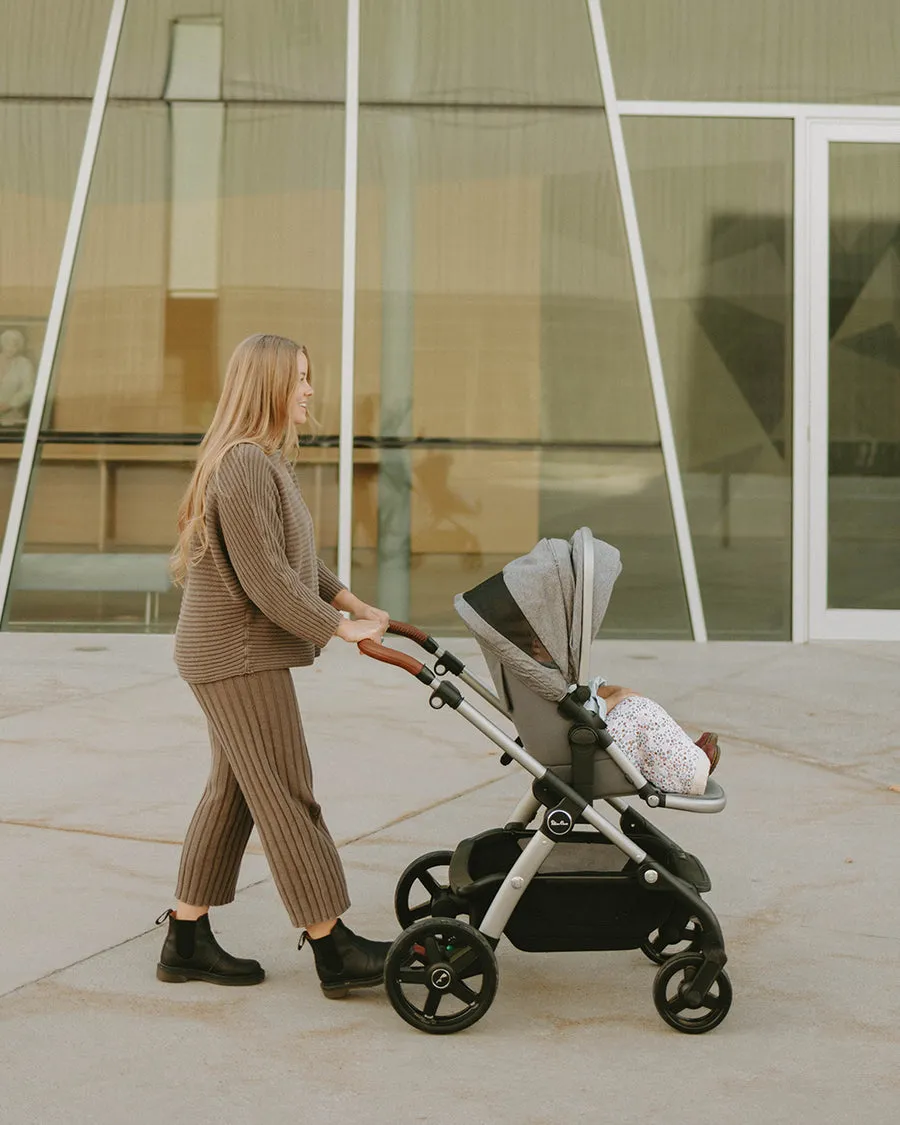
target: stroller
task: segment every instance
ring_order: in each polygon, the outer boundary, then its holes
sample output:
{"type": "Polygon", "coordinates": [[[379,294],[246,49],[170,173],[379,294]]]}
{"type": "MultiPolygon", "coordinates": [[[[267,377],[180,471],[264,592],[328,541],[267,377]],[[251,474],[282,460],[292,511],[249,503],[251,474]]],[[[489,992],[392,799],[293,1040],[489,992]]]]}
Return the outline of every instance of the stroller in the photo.
{"type": "Polygon", "coordinates": [[[725,791],[710,778],[702,796],[674,795],[651,784],[614,743],[603,720],[587,708],[590,649],[621,568],[618,551],[583,528],[568,541],[544,538],[532,551],[455,600],[455,608],[479,642],[493,680],[494,692],[466,670],[463,663],[415,626],[393,622],[387,632],[411,639],[436,658],[434,670],[401,651],[365,640],[359,647],[365,655],[406,669],[431,688],[430,706],[455,710],[502,749],[502,763],[518,762],[534,780],[507,823],[460,842],[453,851],[431,852],[412,862],[399,879],[394,900],[402,931],[390,948],[385,967],[385,989],[396,1012],[414,1028],[434,1034],[452,1033],[471,1026],[489,1010],[497,988],[496,948],[503,933],[520,951],[642,950],[659,968],[651,991],[658,1014],[675,1030],[696,1034],[712,1030],[727,1016],[732,997],[720,924],[701,896],[712,887],[704,866],[632,807],[626,798],[638,796],[650,807],[713,813],[725,808],[725,791]],[[468,701],[446,675],[451,673],[513,723],[518,737],[511,737],[468,701]],[[593,806],[603,800],[618,816],[618,825],[593,806]],[[528,827],[543,809],[538,827],[528,827]]]}

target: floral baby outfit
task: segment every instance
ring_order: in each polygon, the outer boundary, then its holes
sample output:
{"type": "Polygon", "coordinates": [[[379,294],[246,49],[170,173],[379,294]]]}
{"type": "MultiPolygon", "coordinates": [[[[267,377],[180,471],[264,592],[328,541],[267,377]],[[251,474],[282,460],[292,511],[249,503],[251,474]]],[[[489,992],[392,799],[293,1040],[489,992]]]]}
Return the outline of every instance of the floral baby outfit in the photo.
{"type": "Polygon", "coordinates": [[[709,759],[661,706],[646,697],[630,696],[619,703],[608,714],[605,700],[596,693],[607,682],[598,677],[590,681],[591,696],[585,707],[603,717],[618,747],[652,784],[667,792],[697,795],[705,793],[710,765],[709,759]]]}

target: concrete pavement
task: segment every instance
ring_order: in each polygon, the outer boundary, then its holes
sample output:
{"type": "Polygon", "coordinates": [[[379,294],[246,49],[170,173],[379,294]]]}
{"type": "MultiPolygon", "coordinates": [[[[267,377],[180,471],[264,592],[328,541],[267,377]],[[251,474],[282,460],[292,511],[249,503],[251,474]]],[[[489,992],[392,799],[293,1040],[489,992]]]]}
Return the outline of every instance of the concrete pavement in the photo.
{"type": "MultiPolygon", "coordinates": [[[[725,928],[735,1003],[725,1023],[707,1036],[682,1036],[663,1025],[651,1002],[652,967],[640,953],[524,954],[501,942],[498,998],[480,1024],[454,1037],[428,1037],[402,1024],[380,990],[329,1003],[319,995],[309,951],[300,951],[253,837],[235,905],[213,912],[213,925],[227,949],[262,960],[269,976],[259,988],[232,990],[197,984],[165,987],[154,979],[161,934],[152,919],[169,905],[181,839],[206,773],[206,730],[192,695],[173,673],[170,637],[0,634],[0,869],[3,898],[0,974],[0,1124],[137,1125],[176,1115],[193,1124],[294,1121],[445,1122],[667,1121],[676,1125],[822,1123],[884,1125],[897,1119],[900,1063],[900,792],[900,738],[897,727],[900,644],[692,644],[673,642],[598,643],[595,669],[662,702],[690,730],[719,729],[729,807],[717,817],[660,812],[661,826],[704,860],[715,883],[709,899],[725,928]]],[[[517,767],[501,768],[493,745],[450,711],[431,712],[425,689],[401,671],[374,664],[334,641],[315,668],[295,675],[321,799],[348,870],[354,904],[347,920],[368,935],[390,937],[396,932],[391,903],[397,875],[412,858],[504,821],[528,780],[517,767]]],[[[456,640],[448,646],[477,665],[474,642],[456,640]]]]}

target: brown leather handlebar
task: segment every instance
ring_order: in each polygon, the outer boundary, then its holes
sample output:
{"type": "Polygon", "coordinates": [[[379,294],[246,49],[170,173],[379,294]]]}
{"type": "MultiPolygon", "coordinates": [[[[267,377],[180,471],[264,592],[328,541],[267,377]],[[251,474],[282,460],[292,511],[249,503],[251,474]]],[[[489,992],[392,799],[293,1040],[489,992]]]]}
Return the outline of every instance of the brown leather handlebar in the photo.
{"type": "Polygon", "coordinates": [[[420,677],[424,668],[423,663],[398,650],[370,640],[363,640],[358,643],[358,648],[361,653],[374,659],[403,668],[415,676],[420,677]]]}
{"type": "Polygon", "coordinates": [[[390,620],[386,633],[402,636],[413,641],[423,647],[427,647],[427,643],[430,639],[428,635],[422,630],[410,624],[403,622],[390,620]]]}

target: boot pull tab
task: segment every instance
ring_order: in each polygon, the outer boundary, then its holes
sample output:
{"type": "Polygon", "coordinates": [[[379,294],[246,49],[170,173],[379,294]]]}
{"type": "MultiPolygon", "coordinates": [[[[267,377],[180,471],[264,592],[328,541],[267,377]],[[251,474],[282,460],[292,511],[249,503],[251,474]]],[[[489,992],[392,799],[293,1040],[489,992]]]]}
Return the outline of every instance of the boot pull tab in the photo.
{"type": "Polygon", "coordinates": [[[302,949],[306,944],[309,939],[308,931],[303,930],[300,937],[298,944],[298,950],[302,950],[302,949]]]}
{"type": "Polygon", "coordinates": [[[164,923],[170,916],[174,916],[174,911],[170,908],[165,911],[156,919],[155,924],[160,925],[164,923]]]}

